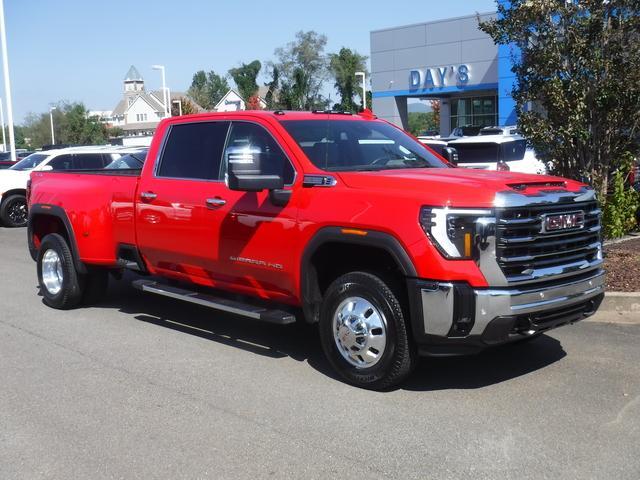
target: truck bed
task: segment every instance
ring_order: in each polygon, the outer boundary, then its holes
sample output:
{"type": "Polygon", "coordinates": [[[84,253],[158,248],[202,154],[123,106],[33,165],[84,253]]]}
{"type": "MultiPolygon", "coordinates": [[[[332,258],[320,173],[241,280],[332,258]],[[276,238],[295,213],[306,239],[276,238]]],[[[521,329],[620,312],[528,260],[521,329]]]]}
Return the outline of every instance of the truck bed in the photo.
{"type": "Polygon", "coordinates": [[[116,245],[120,243],[135,244],[135,195],[141,170],[117,170],[63,171],[58,172],[44,171],[33,172],[31,176],[31,190],[30,205],[47,205],[61,207],[65,212],[73,228],[82,260],[88,263],[108,265],[116,264],[116,245]]]}

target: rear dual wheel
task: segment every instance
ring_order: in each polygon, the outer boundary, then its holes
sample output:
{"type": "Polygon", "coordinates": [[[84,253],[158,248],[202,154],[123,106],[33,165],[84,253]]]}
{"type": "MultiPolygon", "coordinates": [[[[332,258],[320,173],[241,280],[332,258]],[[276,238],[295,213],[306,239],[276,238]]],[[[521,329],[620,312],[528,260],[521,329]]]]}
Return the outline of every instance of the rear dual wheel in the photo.
{"type": "Polygon", "coordinates": [[[58,234],[48,234],[42,240],[38,254],[37,263],[37,272],[40,289],[45,303],[52,308],[61,309],[72,309],[81,303],[90,304],[99,301],[107,288],[108,278],[108,272],[103,269],[95,269],[86,274],[82,275],[77,272],[71,251],[65,238],[58,234]]]}

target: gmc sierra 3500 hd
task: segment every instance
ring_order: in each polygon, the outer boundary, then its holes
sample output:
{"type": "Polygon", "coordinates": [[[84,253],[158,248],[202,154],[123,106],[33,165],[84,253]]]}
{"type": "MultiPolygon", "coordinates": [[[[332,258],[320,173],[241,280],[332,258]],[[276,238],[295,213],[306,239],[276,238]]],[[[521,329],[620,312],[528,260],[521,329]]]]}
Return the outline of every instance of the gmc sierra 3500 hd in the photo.
{"type": "Polygon", "coordinates": [[[417,356],[473,353],[487,347],[530,338],[553,327],[574,322],[594,313],[604,297],[599,208],[592,188],[578,182],[556,177],[457,168],[398,128],[367,113],[357,115],[326,112],[250,112],[212,113],[170,118],[160,122],[142,169],[48,172],[33,172],[29,189],[28,241],[44,301],[53,308],[65,309],[96,300],[106,287],[107,276],[130,268],[143,275],[133,284],[145,293],[161,295],[276,324],[304,321],[318,324],[321,344],[330,363],[345,380],[362,388],[383,389],[400,383],[411,371],[417,356]]]}

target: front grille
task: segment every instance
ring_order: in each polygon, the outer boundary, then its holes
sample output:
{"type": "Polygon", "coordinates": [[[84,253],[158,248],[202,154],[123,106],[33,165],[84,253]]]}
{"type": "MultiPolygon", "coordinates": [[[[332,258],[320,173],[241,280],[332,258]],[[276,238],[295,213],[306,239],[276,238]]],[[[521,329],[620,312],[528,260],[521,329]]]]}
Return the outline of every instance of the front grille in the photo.
{"type": "Polygon", "coordinates": [[[556,270],[577,270],[581,271],[598,261],[600,248],[601,212],[595,201],[571,203],[502,208],[496,210],[496,253],[498,263],[509,283],[534,280],[556,270]],[[584,226],[580,228],[544,233],[542,226],[544,215],[554,215],[578,211],[584,212],[584,226]],[[538,275],[542,272],[546,274],[538,275]]]}

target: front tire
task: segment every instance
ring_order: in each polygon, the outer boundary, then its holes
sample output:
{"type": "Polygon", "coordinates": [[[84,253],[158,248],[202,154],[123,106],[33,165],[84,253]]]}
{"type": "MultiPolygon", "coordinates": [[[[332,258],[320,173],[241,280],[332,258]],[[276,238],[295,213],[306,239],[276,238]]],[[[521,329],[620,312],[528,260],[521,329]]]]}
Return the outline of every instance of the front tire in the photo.
{"type": "Polygon", "coordinates": [[[27,225],[28,218],[26,197],[24,195],[16,194],[15,195],[11,195],[4,200],[0,206],[0,219],[5,226],[14,228],[17,227],[23,227],[27,225]]]}
{"type": "Polygon", "coordinates": [[[383,280],[373,274],[362,272],[352,272],[338,278],[330,285],[325,293],[321,309],[319,330],[322,346],[326,356],[333,367],[346,381],[358,387],[376,390],[386,389],[401,383],[411,372],[415,364],[415,353],[408,334],[402,307],[398,298],[383,280]]]}
{"type": "Polygon", "coordinates": [[[55,309],[72,309],[80,303],[83,291],[79,275],[76,270],[71,251],[64,237],[58,234],[48,234],[43,239],[38,252],[37,265],[37,272],[40,289],[45,304],[55,309]]]}

